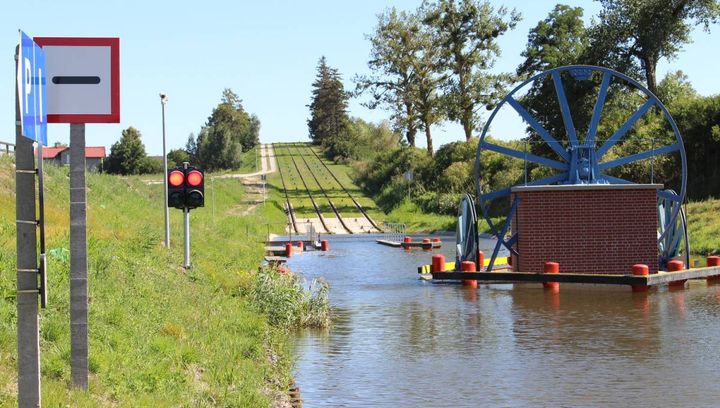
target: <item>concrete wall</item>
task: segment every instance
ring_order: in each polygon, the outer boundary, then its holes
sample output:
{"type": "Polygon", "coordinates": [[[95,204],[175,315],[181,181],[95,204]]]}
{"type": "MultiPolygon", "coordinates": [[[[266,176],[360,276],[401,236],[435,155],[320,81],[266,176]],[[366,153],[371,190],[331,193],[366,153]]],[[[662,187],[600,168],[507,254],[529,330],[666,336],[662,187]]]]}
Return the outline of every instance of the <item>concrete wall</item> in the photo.
{"type": "Polygon", "coordinates": [[[582,186],[545,186],[512,188],[512,196],[520,199],[517,212],[513,219],[513,231],[518,232],[518,245],[519,259],[512,259],[519,272],[542,272],[545,261],[560,262],[560,272],[591,273],[630,273],[633,264],[642,263],[648,265],[651,273],[658,272],[657,225],[657,191],[662,185],[586,185],[582,186]]]}

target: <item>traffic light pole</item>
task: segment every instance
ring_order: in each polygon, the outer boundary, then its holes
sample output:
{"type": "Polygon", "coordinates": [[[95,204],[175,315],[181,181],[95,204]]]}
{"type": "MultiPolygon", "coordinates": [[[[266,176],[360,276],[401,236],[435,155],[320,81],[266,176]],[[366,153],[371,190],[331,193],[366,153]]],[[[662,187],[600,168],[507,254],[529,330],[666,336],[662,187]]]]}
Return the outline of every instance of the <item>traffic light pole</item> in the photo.
{"type": "MultiPolygon", "coordinates": [[[[191,267],[190,260],[190,211],[187,206],[183,208],[184,226],[184,262],[183,267],[187,269],[191,267]]],[[[186,171],[190,163],[184,161],[183,167],[186,171]]]]}

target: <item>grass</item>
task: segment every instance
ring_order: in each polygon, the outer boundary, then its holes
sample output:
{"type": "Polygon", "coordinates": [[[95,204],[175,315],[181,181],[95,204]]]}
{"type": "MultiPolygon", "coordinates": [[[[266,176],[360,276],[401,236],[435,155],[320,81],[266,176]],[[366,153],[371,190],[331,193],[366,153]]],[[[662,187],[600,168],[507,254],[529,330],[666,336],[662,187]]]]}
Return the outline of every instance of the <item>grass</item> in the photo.
{"type": "MultiPolygon", "coordinates": [[[[267,406],[288,387],[291,362],[287,346],[287,327],[275,322],[253,295],[258,287],[257,266],[263,255],[263,241],[268,230],[280,234],[286,218],[277,203],[259,206],[256,212],[242,217],[236,214],[244,193],[239,179],[218,179],[206,184],[206,207],[191,211],[192,260],[193,268],[186,271],[182,268],[182,211],[171,209],[171,249],[162,246],[163,233],[162,185],[148,185],[143,179],[162,177],[125,177],[88,173],[88,263],[90,306],[90,392],[69,389],[69,246],[68,169],[46,166],[45,191],[49,264],[49,307],[41,312],[42,393],[45,405],[82,407],[109,406],[129,407],[146,406],[267,406]]],[[[6,204],[0,207],[0,354],[0,406],[16,406],[16,360],[14,174],[11,159],[0,158],[0,196],[6,204]]],[[[282,290],[298,290],[297,281],[278,286],[282,290]]],[[[317,309],[323,298],[311,295],[317,309]]],[[[271,197],[279,198],[279,191],[271,191],[271,197]]]]}
{"type": "Polygon", "coordinates": [[[687,203],[686,210],[690,242],[691,252],[698,255],[715,255],[720,254],[720,199],[710,199],[702,201],[687,203]]]}

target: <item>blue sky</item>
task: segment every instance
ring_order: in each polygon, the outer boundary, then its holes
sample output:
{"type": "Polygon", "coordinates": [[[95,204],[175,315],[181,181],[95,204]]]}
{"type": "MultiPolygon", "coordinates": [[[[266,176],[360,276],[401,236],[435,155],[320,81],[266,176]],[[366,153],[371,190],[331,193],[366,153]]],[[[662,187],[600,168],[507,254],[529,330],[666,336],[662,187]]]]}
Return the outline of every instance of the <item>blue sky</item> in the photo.
{"type": "MultiPolygon", "coordinates": [[[[201,2],[136,0],[78,1],[7,1],[0,15],[0,49],[6,57],[6,64],[0,64],[0,96],[0,141],[14,142],[14,66],[12,57],[20,29],[32,36],[81,36],[119,37],[121,42],[121,124],[88,124],[86,144],[110,146],[119,139],[122,129],[133,126],[141,130],[148,154],[157,155],[162,153],[160,91],[170,95],[166,112],[168,149],[183,147],[190,132],[197,133],[219,101],[223,88],[231,88],[243,99],[246,110],[257,115],[262,122],[261,142],[307,140],[307,105],[318,59],[322,55],[343,74],[347,90],[355,87],[350,80],[355,74],[366,73],[370,47],[365,37],[376,25],[376,15],[388,7],[410,10],[419,6],[419,1],[228,1],[207,0],[201,2]]],[[[673,62],[662,61],[657,72],[660,79],[670,70],[683,70],[700,94],[720,94],[720,82],[717,78],[717,45],[720,41],[720,27],[714,26],[711,35],[695,29],[692,42],[673,62]]],[[[528,31],[549,13],[555,3],[529,0],[491,1],[520,11],[524,18],[518,28],[500,39],[503,54],[495,69],[510,72],[521,62],[520,54],[526,44],[528,31]]],[[[435,146],[464,138],[460,126],[446,124],[434,129],[435,146]]],[[[388,116],[385,111],[364,109],[358,100],[351,100],[349,113],[367,120],[380,121],[388,116]]],[[[49,125],[48,143],[69,140],[69,125],[49,125]]],[[[501,133],[521,135],[524,126],[515,120],[500,121],[494,125],[501,133]]],[[[589,1],[565,1],[566,5],[583,6],[587,20],[599,11],[598,3],[589,1]]]]}

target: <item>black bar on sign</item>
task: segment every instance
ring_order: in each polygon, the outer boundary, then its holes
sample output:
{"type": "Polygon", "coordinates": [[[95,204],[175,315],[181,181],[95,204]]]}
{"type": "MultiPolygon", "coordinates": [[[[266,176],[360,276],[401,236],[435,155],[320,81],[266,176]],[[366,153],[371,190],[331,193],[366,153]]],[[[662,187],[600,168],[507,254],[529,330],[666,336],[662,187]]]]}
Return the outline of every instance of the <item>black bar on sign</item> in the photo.
{"type": "Polygon", "coordinates": [[[55,76],[52,78],[52,82],[59,85],[72,84],[72,85],[79,84],[100,84],[100,77],[96,76],[55,76]]]}

